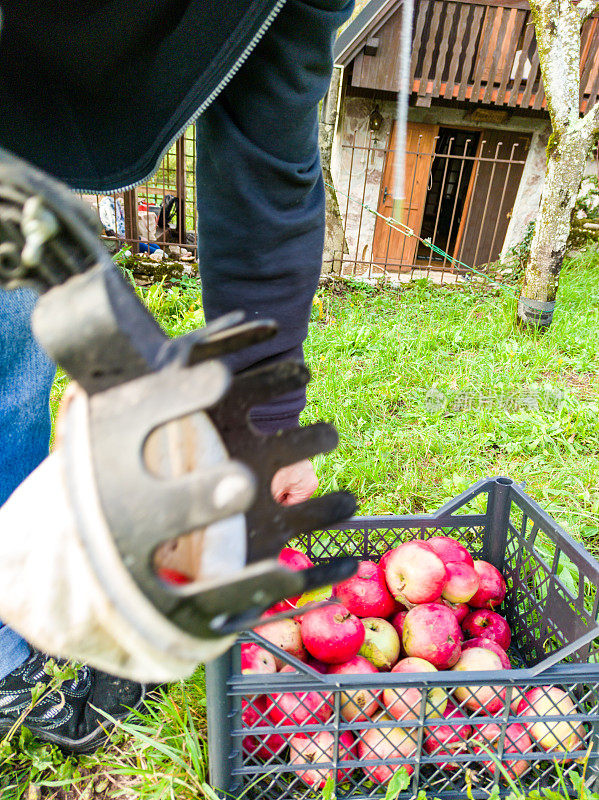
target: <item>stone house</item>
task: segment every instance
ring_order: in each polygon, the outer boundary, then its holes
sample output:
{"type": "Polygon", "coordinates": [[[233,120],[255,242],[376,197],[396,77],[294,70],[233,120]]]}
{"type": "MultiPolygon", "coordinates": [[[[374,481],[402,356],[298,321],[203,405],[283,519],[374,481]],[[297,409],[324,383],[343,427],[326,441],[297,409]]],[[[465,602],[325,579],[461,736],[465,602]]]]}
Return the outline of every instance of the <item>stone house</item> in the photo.
{"type": "MultiPolygon", "coordinates": [[[[537,212],[544,174],[545,154],[550,128],[529,4],[524,0],[415,0],[403,213],[402,221],[418,236],[407,236],[391,228],[382,218],[391,216],[394,192],[395,123],[403,0],[370,0],[339,35],[334,48],[336,73],[323,109],[323,120],[332,122],[327,161],[345,231],[335,258],[342,258],[344,274],[410,271],[415,268],[460,270],[458,262],[474,267],[497,260],[510,247],[520,241],[537,212]],[[430,242],[443,252],[432,250],[423,240],[430,242]]],[[[583,27],[581,61],[581,113],[595,103],[599,94],[599,18],[591,17],[583,27]]]]}

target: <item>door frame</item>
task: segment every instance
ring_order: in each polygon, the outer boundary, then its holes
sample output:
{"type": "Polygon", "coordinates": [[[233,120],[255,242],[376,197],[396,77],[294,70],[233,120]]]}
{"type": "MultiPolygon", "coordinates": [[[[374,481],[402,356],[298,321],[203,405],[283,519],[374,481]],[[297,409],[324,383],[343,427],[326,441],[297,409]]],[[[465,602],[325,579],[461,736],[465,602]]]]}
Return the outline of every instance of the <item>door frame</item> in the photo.
{"type": "MultiPolygon", "coordinates": [[[[457,260],[457,253],[463,236],[465,224],[475,180],[478,169],[479,161],[482,145],[482,135],[479,139],[475,153],[473,157],[473,168],[470,177],[463,208],[462,216],[456,236],[456,241],[452,253],[449,254],[452,259],[457,260]]],[[[455,270],[454,264],[450,264],[447,268],[444,264],[440,266],[430,262],[428,258],[415,259],[416,266],[441,271],[455,270]]],[[[484,133],[484,128],[460,125],[445,124],[439,123],[437,129],[444,128],[452,130],[466,131],[480,134],[484,133]]]]}
{"type": "MultiPolygon", "coordinates": [[[[394,137],[396,133],[396,120],[392,120],[385,156],[379,187],[379,192],[377,200],[377,213],[381,214],[381,207],[383,202],[384,192],[389,183],[384,180],[387,173],[388,159],[393,150],[392,146],[394,137]]],[[[374,248],[378,226],[383,224],[381,218],[377,217],[373,233],[372,246],[372,253],[371,260],[373,263],[378,260],[384,261],[387,270],[391,267],[397,268],[397,272],[408,271],[416,260],[417,246],[414,257],[411,264],[403,264],[405,247],[402,248],[402,255],[399,259],[395,259],[390,262],[387,260],[389,253],[387,252],[385,259],[376,259],[374,248]],[[399,263],[392,263],[395,261],[399,263]]],[[[423,123],[408,121],[408,124],[417,127],[435,128],[435,132],[432,137],[435,142],[440,126],[438,123],[423,123]]],[[[421,154],[417,151],[413,154],[416,161],[412,179],[412,186],[411,191],[413,193],[415,179],[417,174],[418,158],[421,154]]],[[[407,219],[409,222],[410,210],[407,206],[408,202],[413,198],[410,192],[410,197],[404,198],[406,206],[402,212],[402,217],[407,212],[407,219]]],[[[430,155],[429,174],[435,155],[434,153],[423,153],[423,155],[430,155]]],[[[422,223],[422,215],[421,215],[418,227],[418,230],[413,229],[416,236],[420,236],[420,230],[422,223]]],[[[422,213],[424,210],[424,204],[426,200],[426,191],[423,198],[422,213]]],[[[404,180],[408,177],[406,172],[404,180]]],[[[388,236],[392,236],[392,228],[391,232],[388,236]]]]}
{"type": "MultiPolygon", "coordinates": [[[[456,241],[451,255],[455,262],[458,258],[458,254],[463,237],[468,216],[469,216],[470,206],[478,172],[480,163],[480,155],[482,150],[484,129],[473,129],[471,128],[467,130],[474,130],[481,134],[478,143],[474,157],[473,167],[470,178],[469,184],[464,202],[464,206],[460,223],[456,237],[456,241]]],[[[451,269],[455,270],[455,264],[451,264],[451,269]]]]}

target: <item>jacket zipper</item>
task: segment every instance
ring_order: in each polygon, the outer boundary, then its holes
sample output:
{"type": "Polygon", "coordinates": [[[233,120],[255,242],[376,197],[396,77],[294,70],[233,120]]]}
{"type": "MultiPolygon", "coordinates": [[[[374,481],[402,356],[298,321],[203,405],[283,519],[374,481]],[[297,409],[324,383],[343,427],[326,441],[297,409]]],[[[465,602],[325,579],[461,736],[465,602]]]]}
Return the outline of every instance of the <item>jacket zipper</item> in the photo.
{"type": "Polygon", "coordinates": [[[107,190],[75,189],[72,190],[83,194],[91,194],[114,195],[129,191],[141,185],[156,173],[163,159],[172,146],[215,100],[241,68],[266,33],[285,4],[287,0],[278,0],[242,53],[228,72],[194,113],[170,140],[161,152],[155,165],[148,175],[136,182],[116,189],[107,190]]]}

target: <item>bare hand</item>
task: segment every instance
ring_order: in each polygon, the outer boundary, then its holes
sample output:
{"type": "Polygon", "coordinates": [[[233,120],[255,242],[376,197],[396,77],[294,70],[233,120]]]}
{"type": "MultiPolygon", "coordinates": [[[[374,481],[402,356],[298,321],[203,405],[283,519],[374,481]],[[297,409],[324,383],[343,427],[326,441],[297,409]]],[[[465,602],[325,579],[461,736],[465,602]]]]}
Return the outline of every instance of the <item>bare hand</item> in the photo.
{"type": "Polygon", "coordinates": [[[285,506],[297,504],[309,499],[318,487],[318,481],[310,461],[307,459],[282,468],[275,473],[271,486],[272,495],[275,501],[285,506]]]}

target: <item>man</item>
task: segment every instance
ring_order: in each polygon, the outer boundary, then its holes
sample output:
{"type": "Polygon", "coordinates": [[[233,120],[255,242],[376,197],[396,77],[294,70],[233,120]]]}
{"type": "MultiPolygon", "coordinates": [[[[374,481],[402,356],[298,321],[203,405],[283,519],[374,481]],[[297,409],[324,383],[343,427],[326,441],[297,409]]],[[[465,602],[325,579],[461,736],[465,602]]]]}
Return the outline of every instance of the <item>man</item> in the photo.
{"type": "MultiPolygon", "coordinates": [[[[324,193],[317,138],[317,107],[328,86],[332,66],[331,47],[336,28],[348,17],[353,0],[230,0],[226,4],[208,0],[126,0],[68,0],[56,5],[39,0],[3,0],[3,29],[0,41],[0,144],[75,188],[90,192],[119,191],[141,182],[158,166],[164,152],[197,115],[198,240],[204,304],[207,320],[241,307],[250,319],[275,318],[281,329],[273,340],[247,349],[229,363],[235,371],[279,359],[301,356],[314,292],[320,272],[324,230],[324,193]]],[[[47,408],[53,368],[31,335],[29,317],[35,299],[29,292],[0,292],[0,505],[47,454],[50,426],[47,408]]],[[[35,708],[26,723],[37,736],[77,752],[92,750],[104,739],[104,719],[92,706],[119,718],[143,701],[144,687],[85,667],[35,708]]],[[[9,727],[29,703],[35,682],[47,680],[44,654],[32,653],[22,638],[5,626],[0,631],[0,729],[9,727]]],[[[296,426],[306,398],[302,391],[253,410],[254,423],[265,433],[296,426]]],[[[280,502],[300,502],[311,495],[318,484],[308,461],[278,472],[273,483],[273,493],[280,502]]]]}

